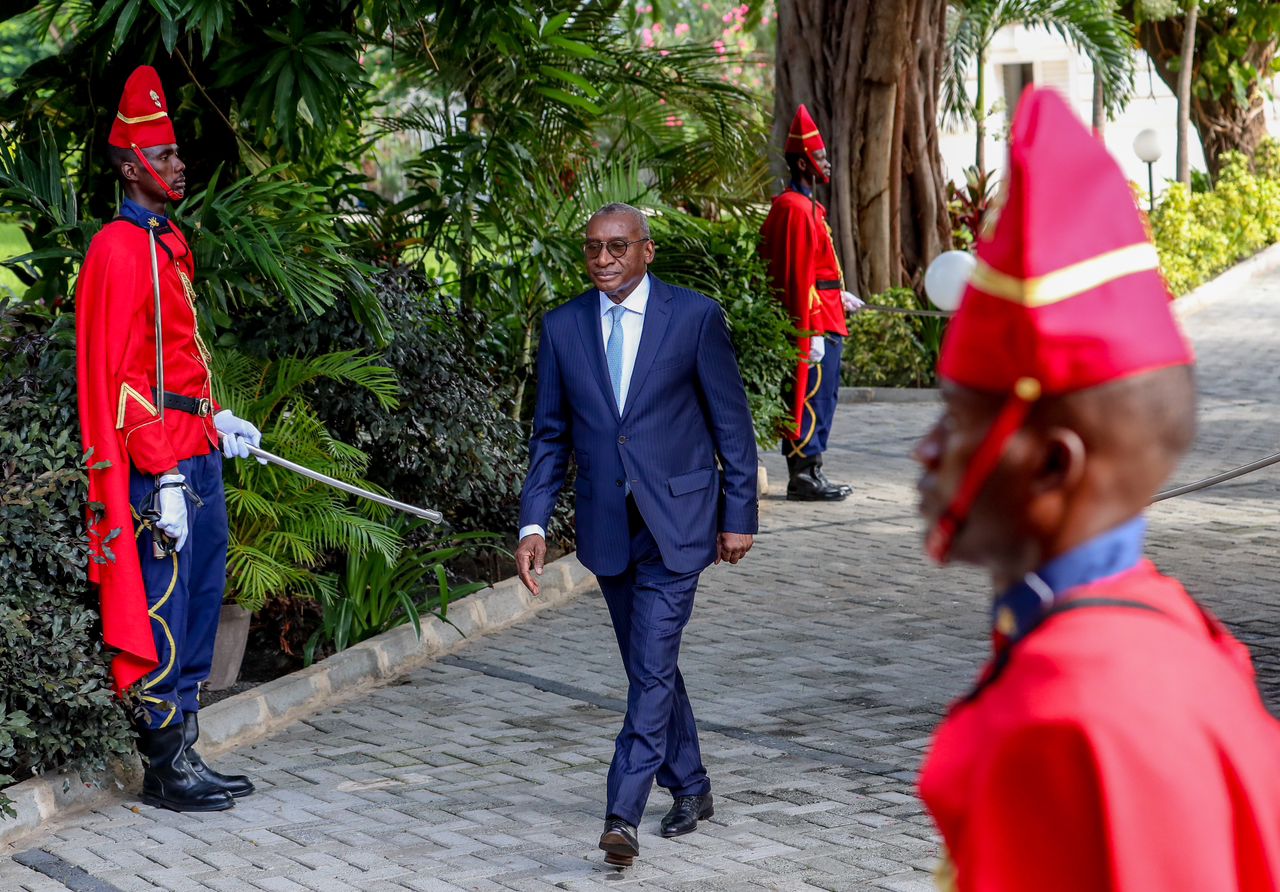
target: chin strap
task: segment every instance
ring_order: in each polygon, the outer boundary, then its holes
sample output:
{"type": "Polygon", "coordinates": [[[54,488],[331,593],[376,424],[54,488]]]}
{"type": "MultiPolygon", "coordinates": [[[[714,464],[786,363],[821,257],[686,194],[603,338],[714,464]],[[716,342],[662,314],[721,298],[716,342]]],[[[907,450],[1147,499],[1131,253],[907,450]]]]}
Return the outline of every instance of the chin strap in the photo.
{"type": "Polygon", "coordinates": [[[168,198],[172,201],[178,201],[182,199],[182,194],[175,191],[155,170],[145,157],[142,151],[135,142],[130,146],[145,169],[165,191],[168,198]]]}
{"type": "Polygon", "coordinates": [[[926,542],[926,550],[930,558],[940,564],[946,564],[954,540],[967,518],[974,502],[997,465],[1010,438],[1023,424],[1033,404],[1040,398],[1041,384],[1034,378],[1025,377],[1018,380],[985,437],[969,462],[966,473],[952,501],[928,535],[926,542]]]}

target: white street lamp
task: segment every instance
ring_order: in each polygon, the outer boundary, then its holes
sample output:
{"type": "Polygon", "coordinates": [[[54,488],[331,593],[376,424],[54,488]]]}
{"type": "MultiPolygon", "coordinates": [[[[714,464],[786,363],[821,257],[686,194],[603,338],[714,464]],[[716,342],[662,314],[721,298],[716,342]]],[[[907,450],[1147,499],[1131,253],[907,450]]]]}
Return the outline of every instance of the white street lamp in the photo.
{"type": "Polygon", "coordinates": [[[1160,159],[1162,152],[1158,133],[1155,129],[1147,128],[1139,132],[1135,138],[1133,145],[1135,153],[1148,167],[1149,191],[1149,212],[1154,212],[1154,183],[1153,164],[1160,159]]]}

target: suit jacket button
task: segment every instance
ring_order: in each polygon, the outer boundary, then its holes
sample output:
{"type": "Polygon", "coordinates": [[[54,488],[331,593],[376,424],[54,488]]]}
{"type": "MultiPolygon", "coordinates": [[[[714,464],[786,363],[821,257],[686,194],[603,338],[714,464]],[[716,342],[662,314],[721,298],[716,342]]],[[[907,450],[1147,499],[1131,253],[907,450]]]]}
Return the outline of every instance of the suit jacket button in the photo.
{"type": "Polygon", "coordinates": [[[617,486],[621,487],[624,483],[625,482],[621,479],[617,479],[615,482],[617,486]]]}
{"type": "Polygon", "coordinates": [[[618,443],[620,444],[624,444],[628,441],[626,436],[619,436],[618,439],[618,443]]]}

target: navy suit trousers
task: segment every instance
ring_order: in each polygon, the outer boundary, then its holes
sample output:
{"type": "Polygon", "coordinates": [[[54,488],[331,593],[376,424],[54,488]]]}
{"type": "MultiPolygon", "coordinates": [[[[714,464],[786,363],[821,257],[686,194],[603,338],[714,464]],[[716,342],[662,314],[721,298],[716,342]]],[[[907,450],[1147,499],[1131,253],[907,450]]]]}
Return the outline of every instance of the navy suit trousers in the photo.
{"type": "Polygon", "coordinates": [[[657,543],[629,498],[630,560],[627,570],[618,575],[597,577],[610,612],[628,683],[627,710],[608,775],[606,814],[638,825],[654,780],[675,796],[702,795],[710,791],[710,783],[701,756],[694,716],[678,666],[678,654],[683,630],[690,617],[700,571],[678,574],[665,567],[657,543]]]}
{"type": "Polygon", "coordinates": [[[226,582],[228,522],[223,485],[221,452],[213,452],[179,462],[178,468],[204,504],[200,508],[187,498],[189,536],[181,552],[162,559],[154,558],[150,530],[143,527],[137,515],[154,489],[154,478],[131,467],[130,498],[138,526],[135,532],[150,617],[160,665],[140,682],[139,689],[149,727],[160,728],[182,724],[184,713],[199,711],[198,686],[208,677],[226,582]]]}

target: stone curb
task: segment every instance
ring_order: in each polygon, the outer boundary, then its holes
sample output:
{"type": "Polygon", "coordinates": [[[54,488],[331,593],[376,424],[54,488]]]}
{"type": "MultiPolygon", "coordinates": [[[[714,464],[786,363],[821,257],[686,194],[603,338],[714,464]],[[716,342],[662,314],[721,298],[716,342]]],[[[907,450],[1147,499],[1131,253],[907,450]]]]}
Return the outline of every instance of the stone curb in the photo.
{"type": "Polygon", "coordinates": [[[859,387],[841,387],[838,393],[838,404],[874,403],[876,402],[903,403],[938,402],[940,393],[937,388],[859,387]]]}
{"type": "Polygon", "coordinates": [[[1221,299],[1234,295],[1255,277],[1280,269],[1280,244],[1275,244],[1236,264],[1214,278],[1174,301],[1174,312],[1181,321],[1221,299]]]}
{"type": "MultiPolygon", "coordinates": [[[[498,631],[548,608],[565,604],[594,587],[594,577],[572,553],[546,565],[541,581],[541,596],[533,598],[514,576],[449,605],[449,624],[433,616],[423,620],[421,641],[410,625],[403,625],[337,653],[316,664],[228,698],[201,711],[201,754],[212,756],[259,739],[457,649],[471,639],[498,631]]],[[[39,831],[47,822],[103,803],[118,792],[139,787],[141,774],[137,756],[98,773],[53,773],[31,778],[5,790],[17,813],[16,817],[0,819],[0,853],[10,849],[20,840],[39,831]]]]}

